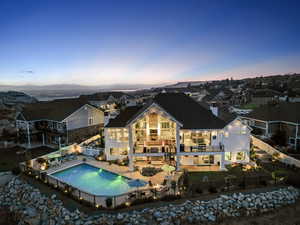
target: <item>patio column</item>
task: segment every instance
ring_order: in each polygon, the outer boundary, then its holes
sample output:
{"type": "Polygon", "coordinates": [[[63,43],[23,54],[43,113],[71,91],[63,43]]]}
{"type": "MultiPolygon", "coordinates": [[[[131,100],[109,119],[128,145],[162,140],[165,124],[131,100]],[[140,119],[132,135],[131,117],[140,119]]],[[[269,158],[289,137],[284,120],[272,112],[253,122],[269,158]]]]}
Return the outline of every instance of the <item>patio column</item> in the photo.
{"type": "Polygon", "coordinates": [[[42,141],[43,147],[45,144],[45,136],[43,132],[42,134],[42,141]]]}
{"type": "Polygon", "coordinates": [[[180,133],[178,124],[176,124],[176,170],[179,171],[180,169],[180,161],[181,157],[179,156],[180,150],[180,133]]]}
{"type": "Polygon", "coordinates": [[[132,171],[134,170],[133,159],[133,138],[131,125],[129,125],[128,129],[128,133],[129,149],[128,155],[129,163],[129,170],[132,171]]]}
{"type": "Polygon", "coordinates": [[[220,169],[221,171],[225,171],[226,169],[224,164],[225,158],[225,153],[223,152],[221,153],[220,164],[220,169]]]}

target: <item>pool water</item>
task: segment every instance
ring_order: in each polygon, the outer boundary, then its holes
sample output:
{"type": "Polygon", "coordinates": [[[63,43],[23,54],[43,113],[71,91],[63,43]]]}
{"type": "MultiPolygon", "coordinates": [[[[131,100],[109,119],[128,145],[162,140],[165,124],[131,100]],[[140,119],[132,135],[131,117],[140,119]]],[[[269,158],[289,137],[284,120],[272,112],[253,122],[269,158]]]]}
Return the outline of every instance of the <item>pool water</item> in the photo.
{"type": "Polygon", "coordinates": [[[81,190],[95,195],[108,196],[120,195],[129,191],[136,190],[136,188],[129,185],[128,183],[130,179],[122,176],[90,165],[85,163],[83,163],[61,171],[52,174],[50,175],[68,184],[81,190]]]}

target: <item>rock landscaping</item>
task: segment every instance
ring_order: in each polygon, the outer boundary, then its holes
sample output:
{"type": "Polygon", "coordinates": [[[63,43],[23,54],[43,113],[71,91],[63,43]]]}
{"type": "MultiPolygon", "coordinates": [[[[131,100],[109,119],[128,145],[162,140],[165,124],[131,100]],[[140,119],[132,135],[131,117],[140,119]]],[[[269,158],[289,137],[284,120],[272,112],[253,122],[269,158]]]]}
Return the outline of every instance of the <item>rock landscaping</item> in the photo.
{"type": "Polygon", "coordinates": [[[129,212],[115,213],[108,213],[99,212],[97,215],[89,216],[77,210],[71,212],[64,207],[62,202],[56,198],[56,194],[49,197],[41,194],[39,190],[22,181],[18,178],[14,178],[4,187],[0,191],[0,208],[7,208],[19,216],[19,225],[29,224],[34,225],[94,225],[101,224],[105,225],[120,224],[126,224],[130,225],[139,224],[152,224],[174,225],[185,224],[196,224],[200,222],[215,222],[227,217],[233,217],[255,215],[273,210],[283,206],[295,203],[299,195],[299,190],[292,187],[283,188],[268,192],[254,194],[254,193],[247,194],[237,193],[230,195],[221,195],[217,198],[207,201],[186,201],[181,204],[170,204],[155,208],[146,208],[140,211],[134,210],[129,212]]]}

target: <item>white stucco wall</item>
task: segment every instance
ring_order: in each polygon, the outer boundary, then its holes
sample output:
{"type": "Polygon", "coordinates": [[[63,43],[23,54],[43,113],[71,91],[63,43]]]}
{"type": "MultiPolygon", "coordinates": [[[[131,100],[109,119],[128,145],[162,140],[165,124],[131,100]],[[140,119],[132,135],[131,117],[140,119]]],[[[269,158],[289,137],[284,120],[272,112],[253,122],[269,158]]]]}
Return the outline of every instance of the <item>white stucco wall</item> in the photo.
{"type": "Polygon", "coordinates": [[[67,129],[70,130],[86,127],[96,125],[105,123],[104,122],[104,114],[101,110],[97,109],[96,108],[89,105],[86,105],[77,110],[63,121],[67,123],[67,129]],[[93,118],[93,123],[91,124],[89,124],[89,118],[93,118]]]}
{"type": "Polygon", "coordinates": [[[231,157],[232,157],[231,161],[225,161],[225,163],[238,162],[249,162],[250,144],[251,139],[250,132],[250,128],[242,123],[239,119],[236,119],[229,124],[224,128],[223,137],[222,143],[223,143],[225,152],[231,152],[231,157]],[[236,160],[236,156],[237,152],[246,152],[246,155],[245,160],[236,160]],[[241,132],[243,131],[247,132],[244,134],[241,132]]]}
{"type": "MultiPolygon", "coordinates": [[[[113,160],[122,159],[127,157],[127,155],[111,155],[110,153],[110,149],[113,148],[121,148],[128,149],[129,147],[129,142],[127,141],[118,141],[114,139],[111,139],[108,134],[108,129],[110,128],[106,128],[104,129],[105,141],[105,153],[107,160],[113,160]]],[[[125,129],[127,128],[122,128],[125,129]]]]}

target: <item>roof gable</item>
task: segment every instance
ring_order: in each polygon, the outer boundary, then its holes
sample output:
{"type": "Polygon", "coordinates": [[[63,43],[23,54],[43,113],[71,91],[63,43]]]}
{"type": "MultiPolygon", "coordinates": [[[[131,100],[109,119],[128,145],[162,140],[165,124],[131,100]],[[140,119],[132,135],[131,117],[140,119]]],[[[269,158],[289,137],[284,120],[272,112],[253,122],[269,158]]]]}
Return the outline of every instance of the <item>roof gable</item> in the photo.
{"type": "Polygon", "coordinates": [[[63,120],[70,115],[83,106],[87,104],[89,104],[85,101],[81,101],[77,99],[64,99],[62,100],[57,100],[46,102],[41,102],[30,104],[25,105],[25,106],[22,112],[23,117],[28,121],[33,120],[44,120],[42,119],[48,120],[61,121],[63,120]]]}
{"type": "Polygon", "coordinates": [[[129,107],[120,113],[116,118],[111,120],[106,127],[124,127],[136,118],[143,113],[150,107],[154,104],[166,112],[169,116],[182,125],[182,129],[222,129],[226,125],[224,121],[213,115],[210,110],[208,110],[203,107],[194,100],[186,95],[182,93],[163,93],[156,96],[151,103],[142,107],[129,107]]]}

